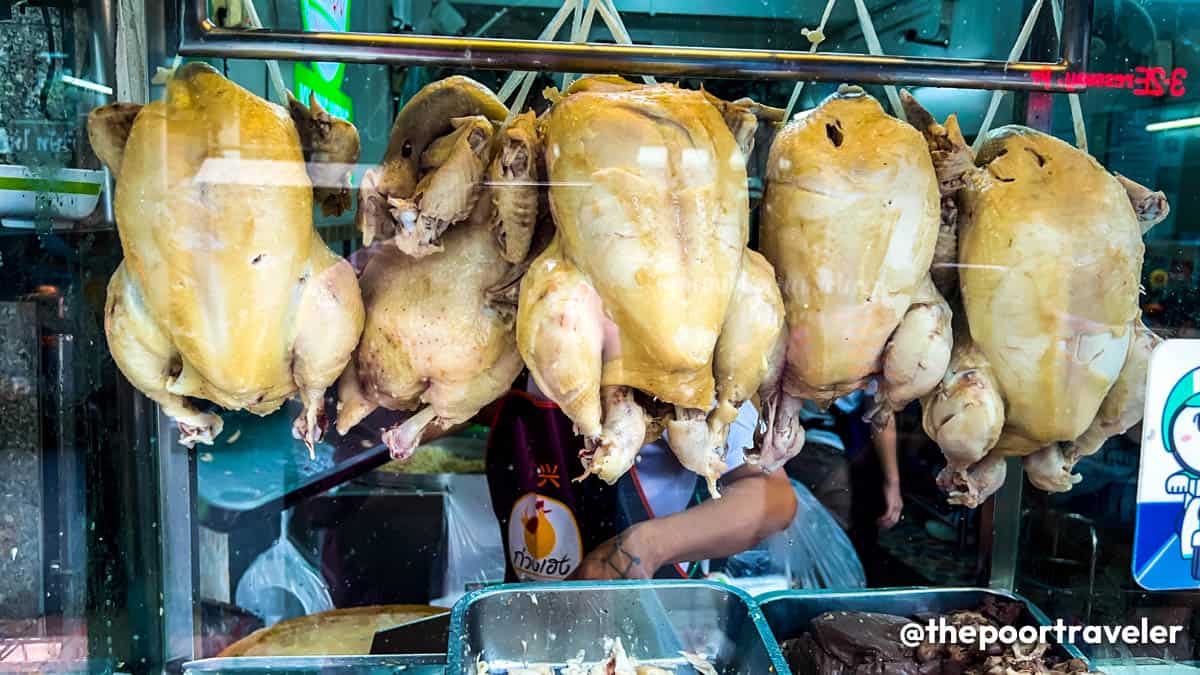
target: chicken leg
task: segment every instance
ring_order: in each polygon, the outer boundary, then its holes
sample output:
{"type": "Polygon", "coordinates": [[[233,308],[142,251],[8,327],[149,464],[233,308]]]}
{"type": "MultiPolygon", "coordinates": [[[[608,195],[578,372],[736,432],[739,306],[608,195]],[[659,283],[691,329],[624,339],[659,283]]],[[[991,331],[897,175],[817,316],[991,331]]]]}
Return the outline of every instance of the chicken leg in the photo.
{"type": "MultiPolygon", "coordinates": [[[[720,498],[716,482],[726,471],[724,439],[718,444],[716,436],[706,420],[704,411],[676,406],[674,418],[667,422],[667,434],[669,446],[682,466],[702,477],[707,481],[710,494],[715,498],[720,498]]],[[[723,423],[725,434],[728,430],[728,423],[723,423]]],[[[714,417],[720,411],[714,411],[714,417]]]]}
{"type": "Polygon", "coordinates": [[[177,421],[180,429],[180,443],[189,449],[197,443],[211,445],[222,429],[223,421],[218,415],[200,412],[187,397],[169,392],[170,387],[181,367],[180,356],[169,336],[152,317],[137,285],[123,260],[109,283],[105,315],[105,329],[111,353],[121,371],[135,387],[160,406],[163,412],[177,421]]]}
{"type": "Polygon", "coordinates": [[[597,436],[585,436],[585,448],[580,454],[585,471],[575,481],[580,481],[593,474],[610,485],[615,483],[632,467],[645,440],[648,419],[644,409],[635,401],[632,387],[624,386],[603,386],[601,390],[604,417],[601,433],[597,436]]]}
{"type": "MultiPolygon", "coordinates": [[[[737,417],[741,405],[758,393],[763,398],[773,392],[782,370],[786,347],[785,310],[772,267],[760,253],[746,249],[734,293],[736,300],[729,305],[714,354],[714,373],[716,381],[717,405],[707,418],[707,447],[703,453],[707,458],[694,461],[700,467],[693,470],[709,479],[712,493],[717,494],[712,484],[719,475],[709,477],[708,472],[719,469],[723,473],[725,469],[726,442],[730,425],[737,417]]],[[[672,448],[680,458],[697,453],[697,449],[685,449],[671,434],[672,448]]],[[[799,451],[799,445],[785,449],[799,451]]]]}
{"type": "Polygon", "coordinates": [[[574,424],[578,433],[588,438],[598,438],[602,432],[601,380],[607,319],[604,314],[601,299],[586,277],[569,261],[562,257],[558,238],[533,262],[522,281],[516,333],[518,347],[539,389],[557,403],[574,424]]]}
{"type": "Polygon", "coordinates": [[[1126,191],[1139,223],[1143,235],[1167,217],[1171,211],[1164,193],[1160,191],[1153,191],[1146,187],[1119,174],[1113,174],[1126,191]]]}
{"type": "Polygon", "coordinates": [[[421,398],[429,403],[404,422],[385,431],[381,438],[389,449],[392,459],[403,461],[409,459],[420,444],[428,427],[444,430],[466,422],[480,410],[496,399],[497,391],[504,391],[513,381],[520,372],[523,366],[518,353],[511,349],[504,352],[492,366],[464,381],[433,381],[421,398]]]}
{"type": "Polygon", "coordinates": [[[976,508],[1003,485],[1007,474],[1006,455],[998,449],[989,453],[981,460],[962,470],[955,470],[948,466],[942,470],[937,478],[937,485],[948,493],[947,503],[976,508]]]}
{"type": "Polygon", "coordinates": [[[947,470],[951,472],[962,471],[983,459],[999,440],[1005,422],[1005,410],[998,383],[990,364],[982,353],[971,341],[963,322],[959,322],[961,327],[945,375],[935,389],[922,399],[924,430],[943,451],[948,463],[947,470]]]}
{"type": "Polygon", "coordinates": [[[1103,401],[1095,419],[1085,432],[1073,442],[1064,446],[1054,443],[1024,458],[1024,464],[1027,475],[1035,486],[1050,492],[1067,491],[1082,478],[1071,472],[1080,458],[1094,454],[1110,437],[1127,431],[1142,419],[1145,402],[1145,386],[1150,355],[1162,340],[1151,331],[1139,320],[1136,325],[1134,338],[1119,377],[1103,401]]]}
{"type": "Polygon", "coordinates": [[[803,400],[786,392],[780,383],[771,392],[763,402],[763,414],[764,422],[760,422],[759,431],[756,435],[756,452],[747,454],[748,461],[759,466],[765,472],[772,472],[780,468],[801,451],[804,445],[805,433],[799,421],[799,415],[803,405],[803,400]]]}
{"type": "Polygon", "coordinates": [[[360,337],[364,320],[364,308],[354,271],[349,263],[318,243],[321,248],[311,258],[313,270],[301,286],[301,297],[296,319],[297,332],[293,344],[292,374],[303,405],[303,411],[292,427],[294,436],[304,441],[311,453],[314,445],[324,434],[324,393],[338,378],[349,362],[360,337]]]}
{"type": "Polygon", "coordinates": [[[927,276],[900,324],[889,339],[883,354],[883,371],[875,409],[871,415],[876,426],[885,426],[894,413],[933,390],[946,372],[950,362],[953,340],[951,327],[952,309],[935,287],[931,279],[927,276]]]}

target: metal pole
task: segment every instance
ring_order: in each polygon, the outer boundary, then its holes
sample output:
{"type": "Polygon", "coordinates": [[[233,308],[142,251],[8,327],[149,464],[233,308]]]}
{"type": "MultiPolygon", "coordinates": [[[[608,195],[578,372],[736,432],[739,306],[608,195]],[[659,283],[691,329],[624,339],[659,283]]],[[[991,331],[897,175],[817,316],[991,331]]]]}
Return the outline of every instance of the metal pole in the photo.
{"type": "Polygon", "coordinates": [[[115,93],[118,100],[127,102],[144,104],[149,102],[149,83],[146,42],[146,8],[144,0],[118,0],[117,5],[116,20],[115,93]]]}
{"type": "Polygon", "coordinates": [[[752,79],[846,81],[857,83],[1066,92],[1068,87],[1055,76],[1048,86],[1031,78],[1032,73],[1045,70],[1058,75],[1085,65],[1092,0],[1066,0],[1062,58],[1056,63],[1012,62],[978,59],[917,58],[847,54],[648,45],[622,45],[525,40],[370,33],[333,33],[274,30],[237,30],[218,27],[207,15],[207,0],[184,0],[184,34],[179,51],[182,56],[310,61],[333,61],[400,65],[445,66],[468,69],[513,70],[752,79]]]}
{"type": "Polygon", "coordinates": [[[178,444],[177,425],[158,410],[157,425],[158,500],[160,539],[160,562],[163,573],[161,608],[163,664],[181,664],[199,657],[201,636],[198,598],[196,592],[199,585],[199,534],[197,524],[195,453],[178,444]]]}
{"type": "Polygon", "coordinates": [[[1021,519],[1021,509],[1023,485],[1023,463],[1020,457],[1007,457],[1007,477],[1004,484],[989,501],[992,512],[991,561],[988,586],[1012,592],[1016,585],[1021,519]]]}
{"type": "Polygon", "coordinates": [[[1068,64],[1070,71],[1075,72],[1086,70],[1088,59],[1088,52],[1091,36],[1091,28],[1093,12],[1093,5],[1092,0],[1064,0],[1063,13],[1063,26],[1060,39],[1061,49],[1060,57],[1064,63],[1068,64]]]}
{"type": "MultiPolygon", "coordinates": [[[[116,17],[115,0],[90,0],[88,4],[89,19],[91,23],[91,33],[89,51],[91,61],[90,72],[87,77],[93,81],[113,88],[114,95],[116,91],[115,62],[115,51],[116,17]]],[[[104,166],[105,186],[101,194],[104,222],[111,227],[115,223],[112,199],[115,182],[109,169],[104,166]]]]}

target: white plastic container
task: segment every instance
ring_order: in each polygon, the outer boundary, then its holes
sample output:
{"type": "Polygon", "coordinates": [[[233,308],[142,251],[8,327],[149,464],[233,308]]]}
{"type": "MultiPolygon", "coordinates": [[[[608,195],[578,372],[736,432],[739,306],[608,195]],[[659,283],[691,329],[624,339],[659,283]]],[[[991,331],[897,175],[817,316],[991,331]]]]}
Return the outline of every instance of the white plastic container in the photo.
{"type": "Polygon", "coordinates": [[[105,182],[105,172],[100,170],[68,169],[41,169],[33,170],[25,166],[0,164],[0,225],[12,228],[32,229],[36,219],[49,216],[56,225],[66,224],[86,217],[96,208],[105,182]]]}

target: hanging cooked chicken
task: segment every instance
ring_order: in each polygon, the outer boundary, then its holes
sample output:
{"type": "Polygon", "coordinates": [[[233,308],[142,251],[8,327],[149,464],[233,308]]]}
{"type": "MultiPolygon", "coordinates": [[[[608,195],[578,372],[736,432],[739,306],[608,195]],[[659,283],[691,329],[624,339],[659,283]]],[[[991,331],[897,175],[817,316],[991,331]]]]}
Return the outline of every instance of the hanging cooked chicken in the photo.
{"type": "Polygon", "coordinates": [[[515,345],[513,291],[519,269],[505,259],[523,260],[533,232],[526,203],[537,196],[533,169],[536,150],[530,117],[520,117],[497,134],[495,127],[503,122],[508,111],[491,91],[467,78],[456,77],[430,84],[413,97],[397,117],[382,167],[368,171],[360,197],[359,220],[367,243],[381,233],[393,235],[398,246],[377,242],[361,277],[367,316],[362,340],[339,385],[338,431],[343,434],[377,407],[418,411],[402,424],[384,432],[383,439],[395,459],[408,459],[429,428],[444,429],[467,420],[506,391],[523,366],[515,345]],[[486,186],[484,176],[499,176],[498,185],[486,186]]]}
{"type": "Polygon", "coordinates": [[[543,118],[542,131],[551,210],[558,230],[551,244],[532,264],[521,284],[517,329],[518,346],[539,389],[562,408],[585,439],[584,470],[612,484],[631,467],[642,444],[658,437],[665,424],[670,446],[685,467],[707,478],[715,495],[715,480],[724,472],[725,438],[740,406],[774,378],[782,364],[782,304],[769,263],[747,248],[748,202],[744,156],[718,110],[703,93],[666,86],[639,86],[614,78],[586,78],[574,84],[543,118]],[[663,420],[647,411],[643,394],[666,403],[669,411],[663,420]]]}
{"type": "Polygon", "coordinates": [[[321,436],[324,393],[345,367],[362,330],[363,308],[354,272],[348,263],[327,249],[312,223],[314,181],[325,210],[335,212],[346,203],[346,166],[358,160],[358,136],[352,125],[328,115],[313,102],[311,110],[293,100],[289,111],[253,95],[202,63],[188,63],[167,79],[165,99],[142,106],[120,103],[98,108],[88,116],[89,137],[98,156],[117,176],[115,212],[125,258],[110,281],[105,316],[106,333],[115,362],[131,383],[178,421],[183,445],[210,444],[222,429],[221,417],[198,410],[192,399],[204,399],[230,410],[246,409],[263,416],[279,408],[287,398],[299,392],[304,407],[294,430],[310,447],[321,436]]]}
{"type": "Polygon", "coordinates": [[[1009,126],[991,131],[976,158],[964,142],[953,115],[941,126],[909,96],[904,96],[909,118],[924,132],[931,147],[948,204],[943,251],[955,260],[965,326],[958,331],[950,365],[938,388],[923,401],[925,430],[939,443],[949,463],[938,479],[953,503],[977,506],[1004,483],[1006,456],[1023,456],[1026,471],[1034,485],[1049,491],[1067,491],[1081,478],[1071,472],[1079,458],[1094,453],[1111,436],[1123,432],[1141,420],[1148,355],[1159,340],[1140,321],[1138,295],[1144,246],[1140,236],[1168,214],[1164,196],[1106,171],[1094,158],[1060,140],[1025,127],[1009,126]]]}
{"type": "MultiPolygon", "coordinates": [[[[801,398],[823,404],[877,382],[875,419],[884,424],[893,413],[934,388],[944,372],[951,351],[951,310],[931,280],[930,269],[938,234],[939,198],[936,174],[920,132],[885,113],[877,101],[855,87],[844,87],[817,107],[798,116],[779,133],[770,150],[761,228],[762,250],[774,266],[787,309],[787,363],[781,383],[779,413],[801,434],[794,419],[801,398]]],[[[786,458],[767,445],[763,453],[786,458]]]]}
{"type": "Polygon", "coordinates": [[[395,120],[382,164],[365,172],[359,194],[358,226],[363,235],[364,245],[370,246],[376,239],[391,240],[399,250],[416,259],[442,250],[439,238],[453,225],[467,220],[474,211],[492,152],[491,129],[467,121],[476,115],[495,122],[504,121],[507,110],[489,89],[469,78],[455,76],[426,85],[406,104],[395,120]]]}

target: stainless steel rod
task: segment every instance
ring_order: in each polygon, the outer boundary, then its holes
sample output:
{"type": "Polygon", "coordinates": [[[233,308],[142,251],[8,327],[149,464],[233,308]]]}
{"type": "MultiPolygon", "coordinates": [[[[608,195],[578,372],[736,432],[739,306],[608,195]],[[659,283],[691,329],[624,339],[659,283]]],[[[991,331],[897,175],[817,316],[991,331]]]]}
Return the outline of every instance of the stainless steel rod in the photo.
{"type": "Polygon", "coordinates": [[[1063,7],[1063,23],[1060,36],[1061,61],[1066,64],[1073,73],[1086,70],[1091,32],[1093,5],[1092,0],[1064,0],[1063,7]]]}
{"type": "Polygon", "coordinates": [[[925,58],[849,54],[648,45],[622,45],[483,38],[367,33],[334,33],[273,30],[235,30],[218,27],[207,16],[207,0],[184,0],[184,35],[179,51],[182,56],[438,66],[480,69],[782,80],[814,80],[879,84],[1065,92],[1068,88],[1056,75],[1080,69],[1086,58],[1091,0],[1066,0],[1062,43],[1064,58],[1057,63],[1007,62],[993,60],[925,58]],[[1055,74],[1049,85],[1030,76],[1039,70],[1055,74]]]}

